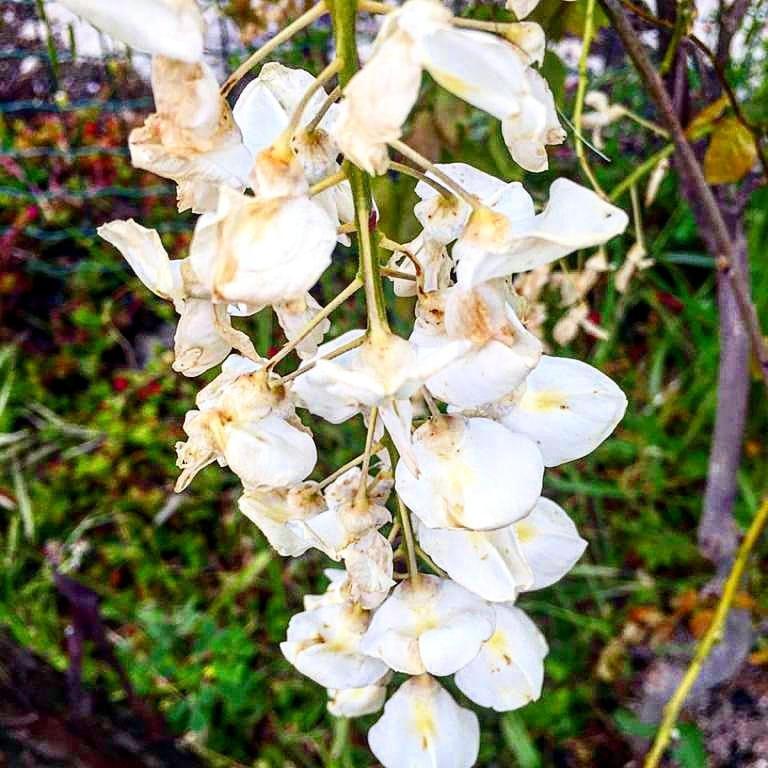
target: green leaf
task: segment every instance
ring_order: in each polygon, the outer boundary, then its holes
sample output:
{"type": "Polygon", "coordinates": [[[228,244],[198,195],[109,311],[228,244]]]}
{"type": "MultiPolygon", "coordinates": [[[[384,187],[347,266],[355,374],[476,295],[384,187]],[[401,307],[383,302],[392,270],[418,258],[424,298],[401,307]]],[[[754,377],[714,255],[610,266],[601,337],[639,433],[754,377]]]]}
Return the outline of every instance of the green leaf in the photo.
{"type": "Polygon", "coordinates": [[[614,720],[618,729],[623,733],[629,736],[647,739],[651,739],[655,735],[656,729],[655,725],[642,722],[631,711],[620,709],[614,715],[614,720]]]}
{"type": "Polygon", "coordinates": [[[671,753],[681,768],[706,768],[709,764],[703,736],[699,729],[693,723],[686,723],[678,725],[679,740],[671,753]]]}
{"type": "Polygon", "coordinates": [[[526,727],[520,715],[515,712],[509,712],[502,717],[501,724],[502,735],[507,746],[516,757],[519,768],[540,768],[542,764],[541,756],[526,727]]]}

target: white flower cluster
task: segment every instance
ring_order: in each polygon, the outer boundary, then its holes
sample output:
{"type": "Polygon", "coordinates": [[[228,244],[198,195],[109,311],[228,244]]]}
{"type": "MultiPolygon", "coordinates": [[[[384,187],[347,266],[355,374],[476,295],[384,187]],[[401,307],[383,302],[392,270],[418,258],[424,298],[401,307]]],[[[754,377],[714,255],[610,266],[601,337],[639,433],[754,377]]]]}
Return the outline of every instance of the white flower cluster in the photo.
{"type": "MultiPolygon", "coordinates": [[[[580,361],[547,356],[520,319],[521,300],[512,287],[512,276],[551,263],[578,249],[601,245],[626,229],[627,216],[591,191],[565,179],[556,179],[541,213],[521,184],[504,182],[463,163],[422,167],[414,212],[423,231],[407,246],[376,236],[393,253],[386,269],[372,257],[367,211],[361,209],[348,180],[404,167],[390,161],[390,148],[417,163],[423,160],[400,141],[404,123],[417,98],[423,71],[457,96],[500,119],[510,153],[526,170],[547,168],[546,145],[563,141],[551,93],[535,66],[543,57],[543,31],[533,22],[469,28],[436,0],[408,0],[401,6],[368,3],[387,15],[369,61],[330,95],[323,86],[344,67],[337,58],[318,79],[303,71],[266,63],[231,108],[202,57],[202,21],[194,0],[141,0],[141,9],[96,0],[64,0],[70,7],[128,44],[153,54],[153,86],[157,110],[129,139],[134,163],[177,182],[180,207],[200,214],[186,259],[171,262],[156,232],[131,221],[113,221],[99,231],[120,250],[148,289],[173,303],[180,316],[175,341],[175,371],[194,377],[221,365],[221,372],[199,394],[183,425],[188,440],[177,445],[180,491],[209,463],[228,466],[243,483],[240,507],[281,555],[296,557],[314,547],[345,567],[330,571],[326,594],[304,597],[305,610],[292,618],[281,651],[298,670],[328,689],[330,713],[349,718],[385,710],[369,734],[370,747],[383,766],[461,768],[475,764],[479,746],[478,717],[458,704],[435,678],[450,676],[467,699],[498,711],[512,710],[540,697],[547,643],[516,602],[519,594],[551,585],[565,575],[587,547],[566,512],[541,494],[544,469],[583,457],[605,440],[623,416],[627,400],[611,379],[580,361]],[[365,452],[323,481],[308,480],[318,460],[313,435],[297,414],[301,409],[336,425],[361,415],[368,428],[365,452]],[[324,309],[309,293],[350,233],[360,241],[361,275],[324,309]],[[231,318],[273,309],[290,343],[269,361],[260,357],[246,334],[233,328],[231,318]],[[398,296],[415,296],[415,322],[408,340],[391,333],[381,303],[382,269],[398,296]],[[324,342],[330,313],[364,286],[369,326],[324,342]],[[301,367],[281,377],[274,368],[295,351],[301,367]],[[385,703],[393,672],[411,675],[385,703]]],[[[533,5],[513,0],[510,6],[524,13],[533,5]]]]}

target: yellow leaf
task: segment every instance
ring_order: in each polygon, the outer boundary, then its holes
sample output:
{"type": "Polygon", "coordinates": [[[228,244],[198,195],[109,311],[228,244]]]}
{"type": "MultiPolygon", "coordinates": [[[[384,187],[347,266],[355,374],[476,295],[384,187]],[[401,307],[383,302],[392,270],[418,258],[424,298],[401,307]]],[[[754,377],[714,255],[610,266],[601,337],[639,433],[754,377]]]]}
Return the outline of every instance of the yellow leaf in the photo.
{"type": "Polygon", "coordinates": [[[695,139],[700,137],[701,133],[722,116],[722,115],[729,103],[727,96],[724,95],[719,98],[702,109],[692,118],[685,131],[689,137],[695,139]]]}
{"type": "Polygon", "coordinates": [[[722,184],[739,182],[753,167],[757,158],[757,153],[752,134],[734,117],[728,117],[719,121],[716,125],[704,157],[704,170],[707,181],[711,184],[722,184]]]}

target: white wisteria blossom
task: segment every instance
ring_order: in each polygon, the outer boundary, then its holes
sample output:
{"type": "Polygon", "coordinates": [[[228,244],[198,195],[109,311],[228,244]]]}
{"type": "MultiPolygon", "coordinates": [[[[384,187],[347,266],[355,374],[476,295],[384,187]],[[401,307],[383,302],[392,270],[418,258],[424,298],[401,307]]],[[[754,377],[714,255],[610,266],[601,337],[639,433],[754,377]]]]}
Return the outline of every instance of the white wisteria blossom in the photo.
{"type": "Polygon", "coordinates": [[[279,646],[286,659],[304,674],[319,684],[331,689],[360,688],[376,684],[388,671],[385,662],[361,652],[361,642],[370,620],[369,614],[357,603],[348,601],[321,606],[295,615],[289,623],[286,640],[279,646]]]}
{"type": "MultiPolygon", "coordinates": [[[[552,93],[538,68],[546,52],[543,31],[536,22],[500,23],[455,17],[439,0],[407,0],[399,6],[338,0],[313,7],[244,63],[221,87],[202,57],[203,20],[194,0],[143,0],[123,6],[91,0],[65,0],[65,4],[111,36],[152,55],[152,85],[156,111],[129,137],[132,163],[177,182],[180,209],[199,213],[185,258],[170,258],[157,231],[126,219],[100,226],[99,235],[118,249],[143,284],[178,311],[173,369],[190,377],[222,369],[197,395],[183,422],[187,440],[177,443],[178,492],[211,463],[230,468],[242,485],[237,506],[280,557],[324,556],[334,562],[325,592],[303,596],[303,610],[291,618],[281,650],[294,667],[327,690],[329,714],[347,719],[384,711],[369,733],[370,750],[385,768],[470,768],[479,758],[478,716],[458,704],[435,678],[449,676],[473,704],[505,713],[542,696],[547,642],[524,612],[527,593],[552,586],[573,568],[588,545],[559,504],[542,496],[544,469],[587,456],[615,430],[627,407],[626,397],[607,375],[579,360],[547,356],[530,308],[552,274],[549,264],[581,249],[603,245],[626,230],[628,216],[595,192],[563,177],[553,180],[543,210],[520,182],[507,182],[463,162],[434,165],[401,140],[426,72],[452,95],[497,118],[513,160],[530,172],[548,168],[547,147],[565,140],[552,93]],[[263,60],[278,43],[329,11],[336,45],[321,75],[263,60]],[[410,242],[400,244],[384,230],[367,176],[398,172],[418,178],[410,242]],[[324,438],[335,425],[354,421],[366,432],[352,459],[321,451],[298,413],[324,438]],[[360,68],[353,24],[357,11],[385,16],[370,57],[360,68]],[[286,342],[250,338],[255,314],[274,312],[286,342]],[[390,278],[396,296],[413,298],[389,314],[383,276],[390,278]],[[357,264],[350,269],[338,244],[357,248],[357,264]],[[257,73],[230,102],[234,86],[259,65],[257,73]],[[365,322],[355,310],[357,295],[364,295],[365,322]],[[390,162],[390,150],[412,163],[390,162]]],[[[596,273],[612,269],[608,249],[600,249],[578,285],[558,284],[571,323],[588,324],[585,296],[596,273]]],[[[519,20],[532,11],[537,0],[507,0],[519,20]]],[[[346,428],[334,444],[349,454],[358,433],[346,428]]]]}
{"type": "Polygon", "coordinates": [[[498,604],[494,606],[495,618],[495,632],[484,644],[476,657],[455,675],[456,686],[470,699],[479,705],[503,712],[517,709],[540,698],[544,675],[543,661],[549,649],[543,635],[522,610],[510,604],[498,604]]]}
{"type": "Polygon", "coordinates": [[[492,531],[470,531],[434,528],[418,523],[417,536],[422,549],[455,581],[484,599],[494,602],[514,602],[521,593],[550,586],[566,575],[580,558],[587,546],[587,542],[579,536],[576,526],[561,507],[549,499],[541,497],[528,515],[511,525],[492,531]]]}
{"type": "Polygon", "coordinates": [[[522,325],[511,303],[513,297],[503,281],[493,281],[468,289],[456,285],[438,294],[430,294],[426,300],[432,312],[418,313],[410,341],[418,350],[429,351],[443,349],[461,339],[468,343],[466,352],[426,380],[426,386],[434,397],[453,406],[468,408],[492,402],[510,395],[525,379],[538,363],[542,352],[542,343],[522,325]],[[439,303],[440,309],[436,323],[434,309],[439,303]]]}
{"type": "Polygon", "coordinates": [[[509,40],[481,31],[458,28],[453,25],[451,12],[437,0],[408,0],[387,16],[377,38],[372,57],[346,87],[334,133],[337,143],[346,156],[369,173],[384,173],[388,166],[387,144],[400,139],[403,125],[418,97],[423,69],[427,71],[439,84],[465,101],[501,120],[504,137],[514,160],[531,172],[548,168],[546,145],[561,143],[566,138],[557,118],[552,94],[545,80],[531,65],[543,59],[543,32],[537,24],[506,25],[509,40]]]}
{"type": "Polygon", "coordinates": [[[482,643],[492,635],[494,628],[493,611],[488,604],[451,580],[424,575],[415,583],[408,581],[399,584],[374,614],[361,646],[365,652],[384,661],[391,670],[416,675],[426,672],[440,676],[452,674],[464,666],[476,656],[482,643]]]}
{"type": "Polygon", "coordinates": [[[197,410],[187,412],[183,427],[189,439],[177,444],[178,464],[182,471],[176,485],[178,492],[186,488],[197,473],[212,462],[229,467],[241,480],[246,488],[281,488],[303,481],[312,471],[318,457],[311,433],[296,416],[289,396],[283,387],[272,388],[266,380],[264,365],[232,354],[223,365],[221,374],[197,394],[197,410]]]}
{"type": "Polygon", "coordinates": [[[491,279],[526,271],[562,258],[579,249],[600,245],[622,233],[627,228],[628,218],[625,212],[602,199],[595,192],[563,178],[559,178],[551,184],[547,206],[541,213],[536,214],[532,200],[520,185],[513,204],[500,211],[497,207],[483,207],[473,213],[466,228],[454,246],[453,257],[457,264],[457,279],[460,284],[475,285],[491,279]]]}
{"type": "Polygon", "coordinates": [[[139,51],[160,55],[190,63],[197,62],[202,58],[203,48],[204,21],[196,0],[133,0],[129,3],[111,2],[103,0],[58,0],[62,5],[89,22],[107,35],[139,51]]]}
{"type": "Polygon", "coordinates": [[[458,705],[447,691],[428,674],[408,679],[385,705],[384,714],[369,731],[369,742],[372,752],[385,768],[404,766],[411,768],[470,768],[476,763],[479,750],[479,725],[477,717],[472,711],[458,705]]]}
{"type": "Polygon", "coordinates": [[[444,416],[427,422],[414,431],[413,450],[418,472],[414,473],[403,460],[396,466],[396,489],[401,498],[422,523],[429,527],[480,530],[492,530],[509,525],[529,513],[541,494],[544,466],[540,451],[530,438],[513,432],[491,419],[480,417],[467,418],[458,416],[444,416]]]}

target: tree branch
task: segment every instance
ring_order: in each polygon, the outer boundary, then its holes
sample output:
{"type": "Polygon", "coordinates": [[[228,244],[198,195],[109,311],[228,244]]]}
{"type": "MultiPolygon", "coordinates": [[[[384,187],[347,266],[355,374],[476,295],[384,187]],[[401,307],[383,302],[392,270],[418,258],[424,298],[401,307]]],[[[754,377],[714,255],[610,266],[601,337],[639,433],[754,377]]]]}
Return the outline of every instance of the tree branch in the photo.
{"type": "Polygon", "coordinates": [[[765,385],[768,391],[768,347],[763,336],[756,310],[750,299],[747,287],[747,275],[739,269],[734,257],[732,238],[713,193],[706,181],[702,169],[686,136],[665,86],[634,30],[621,5],[620,0],[601,0],[601,3],[648,90],[675,145],[679,165],[690,186],[691,192],[695,199],[695,207],[701,211],[700,225],[705,224],[704,235],[719,270],[731,285],[741,318],[749,333],[765,385]]]}

